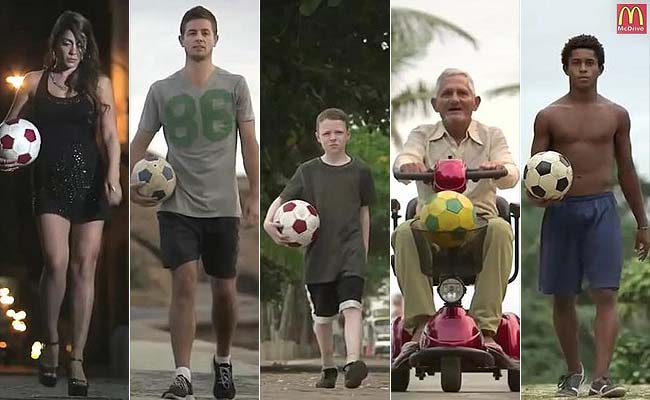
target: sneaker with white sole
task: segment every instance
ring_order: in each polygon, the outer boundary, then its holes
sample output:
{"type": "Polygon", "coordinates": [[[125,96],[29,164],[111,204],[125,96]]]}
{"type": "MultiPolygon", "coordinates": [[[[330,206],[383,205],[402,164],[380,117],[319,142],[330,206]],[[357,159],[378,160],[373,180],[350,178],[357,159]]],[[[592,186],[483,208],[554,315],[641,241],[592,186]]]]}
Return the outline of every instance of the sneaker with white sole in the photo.
{"type": "Polygon", "coordinates": [[[578,397],[580,389],[580,385],[584,382],[584,368],[581,363],[581,368],[580,372],[576,373],[568,373],[561,376],[558,385],[558,389],[556,393],[557,397],[578,397]]]}
{"type": "Polygon", "coordinates": [[[169,389],[164,392],[161,397],[166,399],[185,400],[193,400],[193,391],[191,382],[183,375],[177,375],[174,379],[173,383],[170,385],[169,389]]]}
{"type": "Polygon", "coordinates": [[[602,398],[613,398],[624,397],[626,394],[626,390],[623,386],[612,383],[609,377],[602,377],[597,379],[593,380],[589,390],[589,396],[599,396],[602,398]]]}

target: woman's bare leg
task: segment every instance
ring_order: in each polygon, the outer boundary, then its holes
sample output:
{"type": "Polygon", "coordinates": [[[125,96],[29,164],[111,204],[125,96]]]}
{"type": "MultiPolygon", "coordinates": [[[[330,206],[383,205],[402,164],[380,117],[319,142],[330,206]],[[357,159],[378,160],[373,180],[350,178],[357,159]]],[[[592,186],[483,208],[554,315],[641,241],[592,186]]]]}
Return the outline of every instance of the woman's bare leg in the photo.
{"type": "MultiPolygon", "coordinates": [[[[58,343],[59,339],[58,332],[58,323],[60,311],[66,288],[66,277],[69,260],[69,250],[68,241],[70,229],[70,224],[68,220],[58,215],[52,214],[41,214],[37,219],[44,264],[39,283],[39,289],[41,296],[41,304],[44,320],[45,335],[44,339],[46,343],[58,343]]],[[[46,367],[54,367],[58,365],[58,346],[54,345],[46,347],[41,360],[42,365],[46,367]]]]}
{"type": "MultiPolygon", "coordinates": [[[[72,358],[82,360],[92,314],[94,298],[94,287],[96,267],[102,241],[103,221],[93,221],[83,224],[73,224],[71,230],[71,259],[70,264],[71,272],[73,324],[72,341],[72,358]]],[[[82,380],[86,380],[82,365],[78,362],[72,362],[70,368],[71,377],[82,380]]]]}

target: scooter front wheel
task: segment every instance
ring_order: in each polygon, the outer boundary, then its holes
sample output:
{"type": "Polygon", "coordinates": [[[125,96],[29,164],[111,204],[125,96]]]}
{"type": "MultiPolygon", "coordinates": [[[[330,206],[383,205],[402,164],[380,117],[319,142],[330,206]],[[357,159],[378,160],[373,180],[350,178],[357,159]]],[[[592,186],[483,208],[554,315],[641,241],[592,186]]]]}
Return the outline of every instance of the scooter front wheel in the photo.
{"type": "Polygon", "coordinates": [[[396,369],[391,370],[391,376],[390,380],[391,384],[391,392],[406,392],[409,384],[410,376],[410,369],[407,365],[407,367],[403,367],[396,369]]]}
{"type": "Polygon", "coordinates": [[[520,371],[516,369],[509,369],[507,378],[509,389],[513,392],[520,392],[520,371]]]}
{"type": "Polygon", "coordinates": [[[461,361],[459,357],[443,357],[440,362],[441,372],[441,385],[444,392],[457,392],[460,390],[462,381],[461,366],[461,361]]]}

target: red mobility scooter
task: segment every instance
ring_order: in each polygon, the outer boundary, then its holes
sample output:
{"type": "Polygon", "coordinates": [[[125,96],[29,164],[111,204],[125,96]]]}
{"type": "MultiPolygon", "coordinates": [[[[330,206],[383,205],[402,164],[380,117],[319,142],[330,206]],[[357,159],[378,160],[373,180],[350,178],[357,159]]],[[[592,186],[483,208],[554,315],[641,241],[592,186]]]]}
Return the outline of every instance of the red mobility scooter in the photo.
{"type": "MultiPolygon", "coordinates": [[[[476,322],[461,305],[461,300],[466,291],[466,286],[474,283],[476,276],[482,269],[482,251],[487,225],[485,220],[463,238],[459,246],[449,247],[431,245],[445,240],[444,235],[449,233],[414,232],[423,273],[431,278],[444,304],[427,322],[420,339],[420,349],[391,371],[391,391],[402,392],[408,389],[411,368],[415,368],[415,374],[421,381],[428,375],[432,376],[437,372],[441,374],[441,385],[444,392],[457,392],[461,389],[462,372],[482,372],[491,373],[497,381],[502,377],[502,370],[507,370],[508,387],[517,393],[520,389],[520,373],[518,364],[520,356],[520,318],[511,312],[503,314],[494,340],[501,346],[507,357],[497,357],[485,346],[482,334],[476,322]],[[431,254],[432,260],[422,260],[423,254],[431,254]],[[430,251],[419,251],[423,246],[428,246],[430,251]]],[[[497,179],[507,174],[506,169],[486,170],[471,170],[466,168],[462,160],[439,160],[433,172],[421,173],[394,173],[397,180],[419,180],[432,185],[435,191],[452,190],[462,193],[468,180],[497,179]]],[[[508,284],[516,279],[519,267],[519,226],[520,206],[497,196],[498,215],[514,226],[514,270],[508,284]]],[[[392,360],[399,356],[403,344],[411,340],[411,336],[403,328],[403,320],[399,317],[392,323],[392,335],[391,354],[392,360]]],[[[393,225],[398,226],[400,204],[394,198],[391,202],[393,225]]],[[[411,199],[406,210],[406,219],[414,218],[417,199],[411,199]]]]}

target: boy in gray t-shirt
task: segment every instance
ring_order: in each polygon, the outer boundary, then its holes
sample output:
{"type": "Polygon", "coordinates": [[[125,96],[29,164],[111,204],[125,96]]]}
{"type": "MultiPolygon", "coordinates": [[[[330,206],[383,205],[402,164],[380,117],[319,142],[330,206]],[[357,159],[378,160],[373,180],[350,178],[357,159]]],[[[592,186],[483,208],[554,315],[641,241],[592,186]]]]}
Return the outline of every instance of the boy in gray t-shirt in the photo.
{"type": "MultiPolygon", "coordinates": [[[[252,105],[246,81],[242,76],[230,73],[212,64],[212,51],[218,39],[216,18],[209,10],[199,6],[188,11],[182,19],[179,40],[186,53],[185,67],[168,77],[153,84],[147,96],[137,133],[131,144],[131,167],[144,156],[146,149],[157,131],[162,127],[168,148],[167,160],[176,173],[177,183],[173,195],[161,205],[158,214],[163,264],[172,271],[172,297],[170,309],[170,331],[176,368],[174,381],[162,397],[177,399],[193,395],[190,367],[190,357],[195,326],[193,305],[199,259],[211,280],[213,300],[213,322],[216,334],[216,351],[212,362],[215,375],[213,394],[218,399],[232,399],[235,395],[230,350],[236,324],[236,267],[240,215],[249,224],[256,224],[259,200],[258,153],[252,105]],[[241,139],[244,165],[250,184],[249,195],[241,212],[235,169],[237,130],[241,139]]],[[[135,185],[131,191],[131,199],[140,205],[153,206],[158,203],[139,194],[135,185]]]]}
{"type": "Polygon", "coordinates": [[[347,124],[347,115],[340,109],[325,109],[316,119],[316,137],[324,151],[324,155],[301,164],[278,198],[270,205],[264,224],[264,229],[275,242],[287,246],[288,238],[280,233],[281,225],[271,220],[280,205],[289,200],[300,199],[308,202],[316,208],[320,218],[320,225],[317,239],[307,247],[305,255],[305,280],[308,298],[311,306],[315,332],[321,353],[322,368],[321,377],[315,386],[323,388],[334,388],[338,374],[333,358],[333,340],[332,323],[341,312],[344,316],[347,357],[344,369],[346,388],[357,388],[368,373],[365,363],[359,359],[362,334],[362,308],[361,301],[364,287],[370,225],[369,206],[375,196],[372,176],[369,167],[359,159],[351,158],[346,152],[346,145],[350,137],[347,124]]]}

